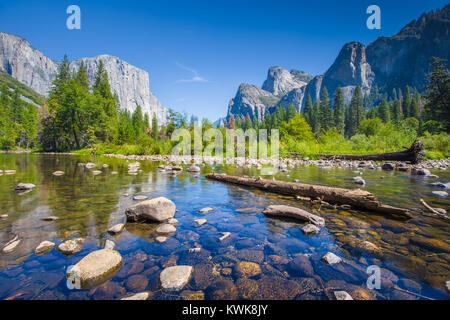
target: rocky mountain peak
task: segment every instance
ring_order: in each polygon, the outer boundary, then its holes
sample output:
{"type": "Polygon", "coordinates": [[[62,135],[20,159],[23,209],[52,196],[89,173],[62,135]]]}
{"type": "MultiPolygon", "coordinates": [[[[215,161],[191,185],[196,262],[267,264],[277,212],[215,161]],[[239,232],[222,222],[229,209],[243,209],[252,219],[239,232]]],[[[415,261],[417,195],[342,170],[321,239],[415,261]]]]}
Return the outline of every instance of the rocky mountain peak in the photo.
{"type": "Polygon", "coordinates": [[[263,84],[262,89],[270,92],[275,95],[283,95],[287,93],[296,88],[299,88],[304,86],[308,83],[300,80],[292,74],[287,70],[277,66],[269,68],[267,78],[263,84]]]}

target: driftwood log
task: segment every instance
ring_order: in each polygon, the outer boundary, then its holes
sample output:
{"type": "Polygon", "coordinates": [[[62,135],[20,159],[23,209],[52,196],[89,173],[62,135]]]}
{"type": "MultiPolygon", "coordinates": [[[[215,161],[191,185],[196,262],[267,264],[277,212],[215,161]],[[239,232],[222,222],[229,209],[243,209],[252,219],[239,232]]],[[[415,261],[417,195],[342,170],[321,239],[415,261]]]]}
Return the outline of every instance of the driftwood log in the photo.
{"type": "Polygon", "coordinates": [[[323,227],[325,224],[325,220],[321,217],[313,214],[301,209],[289,206],[283,205],[271,205],[264,209],[262,213],[269,216],[282,217],[291,218],[309,222],[319,227],[323,227]]]}
{"type": "Polygon", "coordinates": [[[329,160],[338,159],[345,160],[376,161],[408,161],[414,164],[421,162],[424,158],[425,154],[424,152],[424,147],[423,143],[419,141],[415,141],[411,146],[411,147],[403,151],[390,153],[376,154],[363,155],[345,154],[317,154],[320,158],[329,160]]]}
{"type": "Polygon", "coordinates": [[[349,205],[353,207],[405,219],[412,218],[411,212],[407,209],[399,208],[387,205],[382,203],[371,193],[360,189],[347,189],[323,186],[272,180],[248,178],[213,173],[206,175],[206,178],[218,181],[256,188],[270,192],[279,194],[306,197],[313,199],[320,199],[327,202],[340,205],[349,205]]]}

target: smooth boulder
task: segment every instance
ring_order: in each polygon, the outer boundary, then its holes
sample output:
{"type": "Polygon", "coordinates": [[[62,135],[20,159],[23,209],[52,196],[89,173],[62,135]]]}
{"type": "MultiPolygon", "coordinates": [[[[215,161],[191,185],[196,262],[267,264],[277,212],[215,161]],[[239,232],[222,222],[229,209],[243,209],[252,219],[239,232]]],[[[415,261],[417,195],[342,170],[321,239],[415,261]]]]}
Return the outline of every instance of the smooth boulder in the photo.
{"type": "Polygon", "coordinates": [[[321,217],[313,214],[301,209],[289,206],[283,205],[271,205],[263,210],[263,214],[270,216],[274,216],[278,217],[298,219],[299,220],[309,222],[317,226],[321,227],[325,226],[325,220],[321,217]]]}
{"type": "Polygon", "coordinates": [[[55,245],[56,244],[50,241],[42,241],[35,250],[35,254],[38,255],[43,255],[50,252],[54,247],[55,245]]]}
{"type": "Polygon", "coordinates": [[[31,190],[37,187],[34,184],[30,183],[20,183],[16,186],[15,190],[20,191],[24,191],[31,190]]]}
{"type": "Polygon", "coordinates": [[[153,199],[144,201],[130,207],[125,211],[127,217],[127,221],[134,222],[160,222],[165,221],[174,217],[176,209],[175,204],[170,200],[164,197],[161,197],[153,199]]]}
{"type": "Polygon", "coordinates": [[[67,272],[66,277],[70,280],[76,289],[79,285],[79,289],[88,289],[99,286],[112,278],[120,268],[122,264],[122,257],[118,251],[107,249],[102,249],[90,253],[82,259],[67,272]]]}
{"type": "Polygon", "coordinates": [[[111,234],[116,234],[121,233],[125,226],[125,224],[117,224],[113,226],[108,229],[108,232],[111,234]]]}
{"type": "Polygon", "coordinates": [[[73,255],[78,252],[81,251],[84,240],[83,238],[78,238],[74,239],[68,240],[60,244],[57,248],[58,251],[67,256],[69,256],[73,255]]]}
{"type": "Polygon", "coordinates": [[[188,284],[192,276],[194,269],[192,266],[173,266],[165,269],[160,273],[159,278],[159,282],[162,289],[166,291],[179,291],[188,284]]]}

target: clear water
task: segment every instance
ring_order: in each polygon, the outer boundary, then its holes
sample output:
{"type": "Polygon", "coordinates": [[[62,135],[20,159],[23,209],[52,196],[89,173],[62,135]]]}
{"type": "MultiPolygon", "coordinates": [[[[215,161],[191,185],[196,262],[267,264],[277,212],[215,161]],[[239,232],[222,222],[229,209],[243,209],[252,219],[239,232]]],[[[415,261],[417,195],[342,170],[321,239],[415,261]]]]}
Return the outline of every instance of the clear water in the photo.
{"type": "MultiPolygon", "coordinates": [[[[422,212],[409,222],[398,221],[367,212],[338,210],[313,207],[292,198],[206,180],[203,175],[213,170],[235,175],[258,176],[257,169],[237,169],[232,166],[204,166],[198,176],[184,172],[174,176],[157,170],[158,162],[141,161],[142,173],[129,175],[126,160],[62,155],[0,154],[0,169],[17,170],[16,174],[0,176],[0,214],[7,214],[8,218],[0,220],[0,247],[17,235],[22,241],[14,252],[0,255],[0,299],[118,299],[134,292],[150,291],[153,299],[213,298],[260,299],[327,299],[336,290],[345,290],[355,298],[392,299],[449,299],[444,287],[445,281],[450,280],[449,221],[422,212]],[[101,248],[106,239],[112,239],[124,259],[120,271],[106,284],[90,290],[71,290],[66,286],[65,269],[94,250],[101,248]],[[134,204],[133,195],[145,195],[150,198],[165,196],[176,204],[177,233],[164,243],[155,242],[155,225],[128,224],[120,235],[112,236],[107,233],[108,227],[125,221],[125,209],[134,204]],[[269,204],[285,204],[316,211],[326,219],[326,225],[317,236],[304,236],[299,222],[267,218],[261,212],[269,204]],[[194,276],[182,292],[169,294],[159,291],[158,275],[163,268],[175,264],[194,265],[194,276]],[[55,249],[43,256],[35,256],[34,250],[42,240],[50,240],[57,244],[74,237],[87,238],[82,250],[68,259],[55,249]],[[238,261],[252,261],[261,266],[261,274],[251,279],[238,279],[233,269],[238,261]],[[366,283],[369,276],[365,270],[372,264],[382,268],[382,281],[380,290],[367,289],[366,283]],[[352,245],[355,239],[370,241],[381,249],[381,254],[362,251],[352,245]],[[328,250],[344,258],[344,263],[331,267],[319,260],[328,250]],[[20,196],[13,189],[20,181],[34,183],[38,188],[20,196]],[[94,161],[103,173],[95,176],[78,162],[94,161]],[[306,253],[311,264],[305,268],[296,266],[293,259],[306,253]],[[193,221],[197,218],[207,218],[207,225],[195,227],[193,221]],[[205,207],[215,208],[213,212],[201,215],[198,210],[205,207]],[[232,232],[231,237],[220,243],[221,232],[232,232]],[[46,216],[58,216],[58,220],[50,222],[40,220],[46,216]],[[187,253],[192,247],[202,247],[201,253],[187,253]],[[66,174],[58,177],[51,174],[58,169],[66,174]]],[[[366,171],[362,174],[367,183],[365,188],[386,203],[402,207],[418,208],[420,197],[433,206],[449,209],[450,199],[433,196],[432,191],[439,190],[429,184],[437,179],[413,177],[405,172],[366,171]]],[[[350,178],[358,175],[350,169],[294,168],[288,173],[278,173],[276,179],[350,188],[357,187],[350,178]]],[[[440,181],[449,182],[450,172],[436,171],[440,181]]]]}

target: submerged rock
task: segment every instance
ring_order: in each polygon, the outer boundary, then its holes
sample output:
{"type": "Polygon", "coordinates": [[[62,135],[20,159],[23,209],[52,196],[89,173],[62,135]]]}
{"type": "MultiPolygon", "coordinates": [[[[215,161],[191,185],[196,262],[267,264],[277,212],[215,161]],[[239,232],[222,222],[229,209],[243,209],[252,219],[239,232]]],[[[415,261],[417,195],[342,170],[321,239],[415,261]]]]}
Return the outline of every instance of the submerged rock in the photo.
{"type": "Polygon", "coordinates": [[[35,254],[38,255],[43,255],[50,252],[54,247],[56,244],[50,241],[42,241],[35,250],[35,254]]]}
{"type": "Polygon", "coordinates": [[[15,190],[20,191],[26,191],[31,190],[37,187],[34,184],[30,183],[19,183],[15,188],[15,190]]]}
{"type": "Polygon", "coordinates": [[[8,253],[12,252],[17,248],[21,241],[22,240],[18,239],[16,240],[11,242],[5,246],[2,250],[3,253],[8,253]]]}
{"type": "Polygon", "coordinates": [[[220,233],[223,235],[219,238],[219,241],[223,241],[231,236],[231,233],[229,232],[224,232],[220,233]]]}
{"type": "Polygon", "coordinates": [[[296,274],[302,276],[306,276],[310,277],[314,275],[314,270],[310,261],[308,257],[303,255],[300,255],[296,257],[289,263],[289,268],[296,274]]]}
{"type": "Polygon", "coordinates": [[[335,291],[334,293],[336,300],[353,300],[353,298],[345,291],[335,291]]]}
{"type": "Polygon", "coordinates": [[[75,239],[68,240],[60,244],[57,248],[58,251],[67,256],[69,256],[73,255],[78,252],[82,250],[82,244],[86,241],[82,238],[77,238],[75,239]]]}
{"type": "Polygon", "coordinates": [[[141,293],[137,293],[131,296],[126,297],[119,299],[122,300],[148,300],[151,295],[149,292],[139,292],[141,293]]]}
{"type": "Polygon", "coordinates": [[[322,261],[330,265],[333,265],[341,262],[342,260],[342,259],[333,253],[329,252],[328,251],[321,259],[322,261]]]}
{"type": "Polygon", "coordinates": [[[243,261],[236,264],[234,270],[235,275],[239,278],[249,278],[257,276],[261,274],[261,267],[256,263],[243,261]]]}
{"type": "Polygon", "coordinates": [[[136,222],[162,222],[174,217],[176,209],[175,204],[170,200],[164,197],[157,198],[141,202],[133,206],[128,208],[125,212],[127,217],[127,221],[136,222]]]}
{"type": "Polygon", "coordinates": [[[443,252],[450,253],[450,245],[443,241],[437,239],[433,239],[427,238],[420,236],[414,236],[410,238],[410,243],[430,250],[436,252],[443,252]]]}
{"type": "Polygon", "coordinates": [[[199,213],[205,214],[213,211],[215,209],[208,207],[204,208],[203,208],[199,210],[199,213]]]}
{"type": "Polygon", "coordinates": [[[208,300],[236,300],[238,296],[238,291],[236,287],[233,282],[234,281],[228,280],[218,280],[209,286],[205,291],[205,295],[208,300]]]}
{"type": "Polygon", "coordinates": [[[79,285],[81,289],[89,289],[100,285],[108,281],[115,275],[122,265],[122,257],[118,251],[106,249],[102,249],[90,253],[82,259],[67,272],[66,276],[72,283],[75,287],[79,285]]]}
{"type": "Polygon", "coordinates": [[[125,226],[125,224],[117,224],[108,229],[108,232],[112,234],[116,234],[121,233],[125,226]]]}
{"type": "Polygon", "coordinates": [[[187,170],[187,172],[200,172],[200,168],[194,165],[192,166],[190,166],[187,170]]]}
{"type": "Polygon", "coordinates": [[[108,249],[113,250],[115,246],[115,242],[111,240],[107,239],[105,242],[104,247],[104,249],[108,249]]]}
{"type": "Polygon", "coordinates": [[[313,224],[307,224],[301,229],[304,234],[307,235],[315,235],[320,232],[320,229],[316,226],[313,224]]]}
{"type": "Polygon", "coordinates": [[[169,224],[163,224],[157,227],[159,228],[156,229],[156,233],[161,234],[168,234],[175,233],[177,230],[173,225],[169,224]]]}
{"type": "Polygon", "coordinates": [[[205,219],[195,219],[194,222],[195,222],[197,226],[201,226],[207,223],[207,220],[205,219]]]}
{"type": "Polygon", "coordinates": [[[298,219],[302,221],[306,221],[314,224],[322,228],[325,224],[325,220],[321,217],[313,214],[301,209],[289,206],[283,205],[272,205],[262,210],[265,215],[280,217],[291,218],[298,219]]]}
{"type": "Polygon", "coordinates": [[[159,278],[160,285],[163,290],[168,291],[179,291],[188,284],[192,276],[194,269],[192,266],[173,266],[165,269],[160,273],[159,278]]]}

